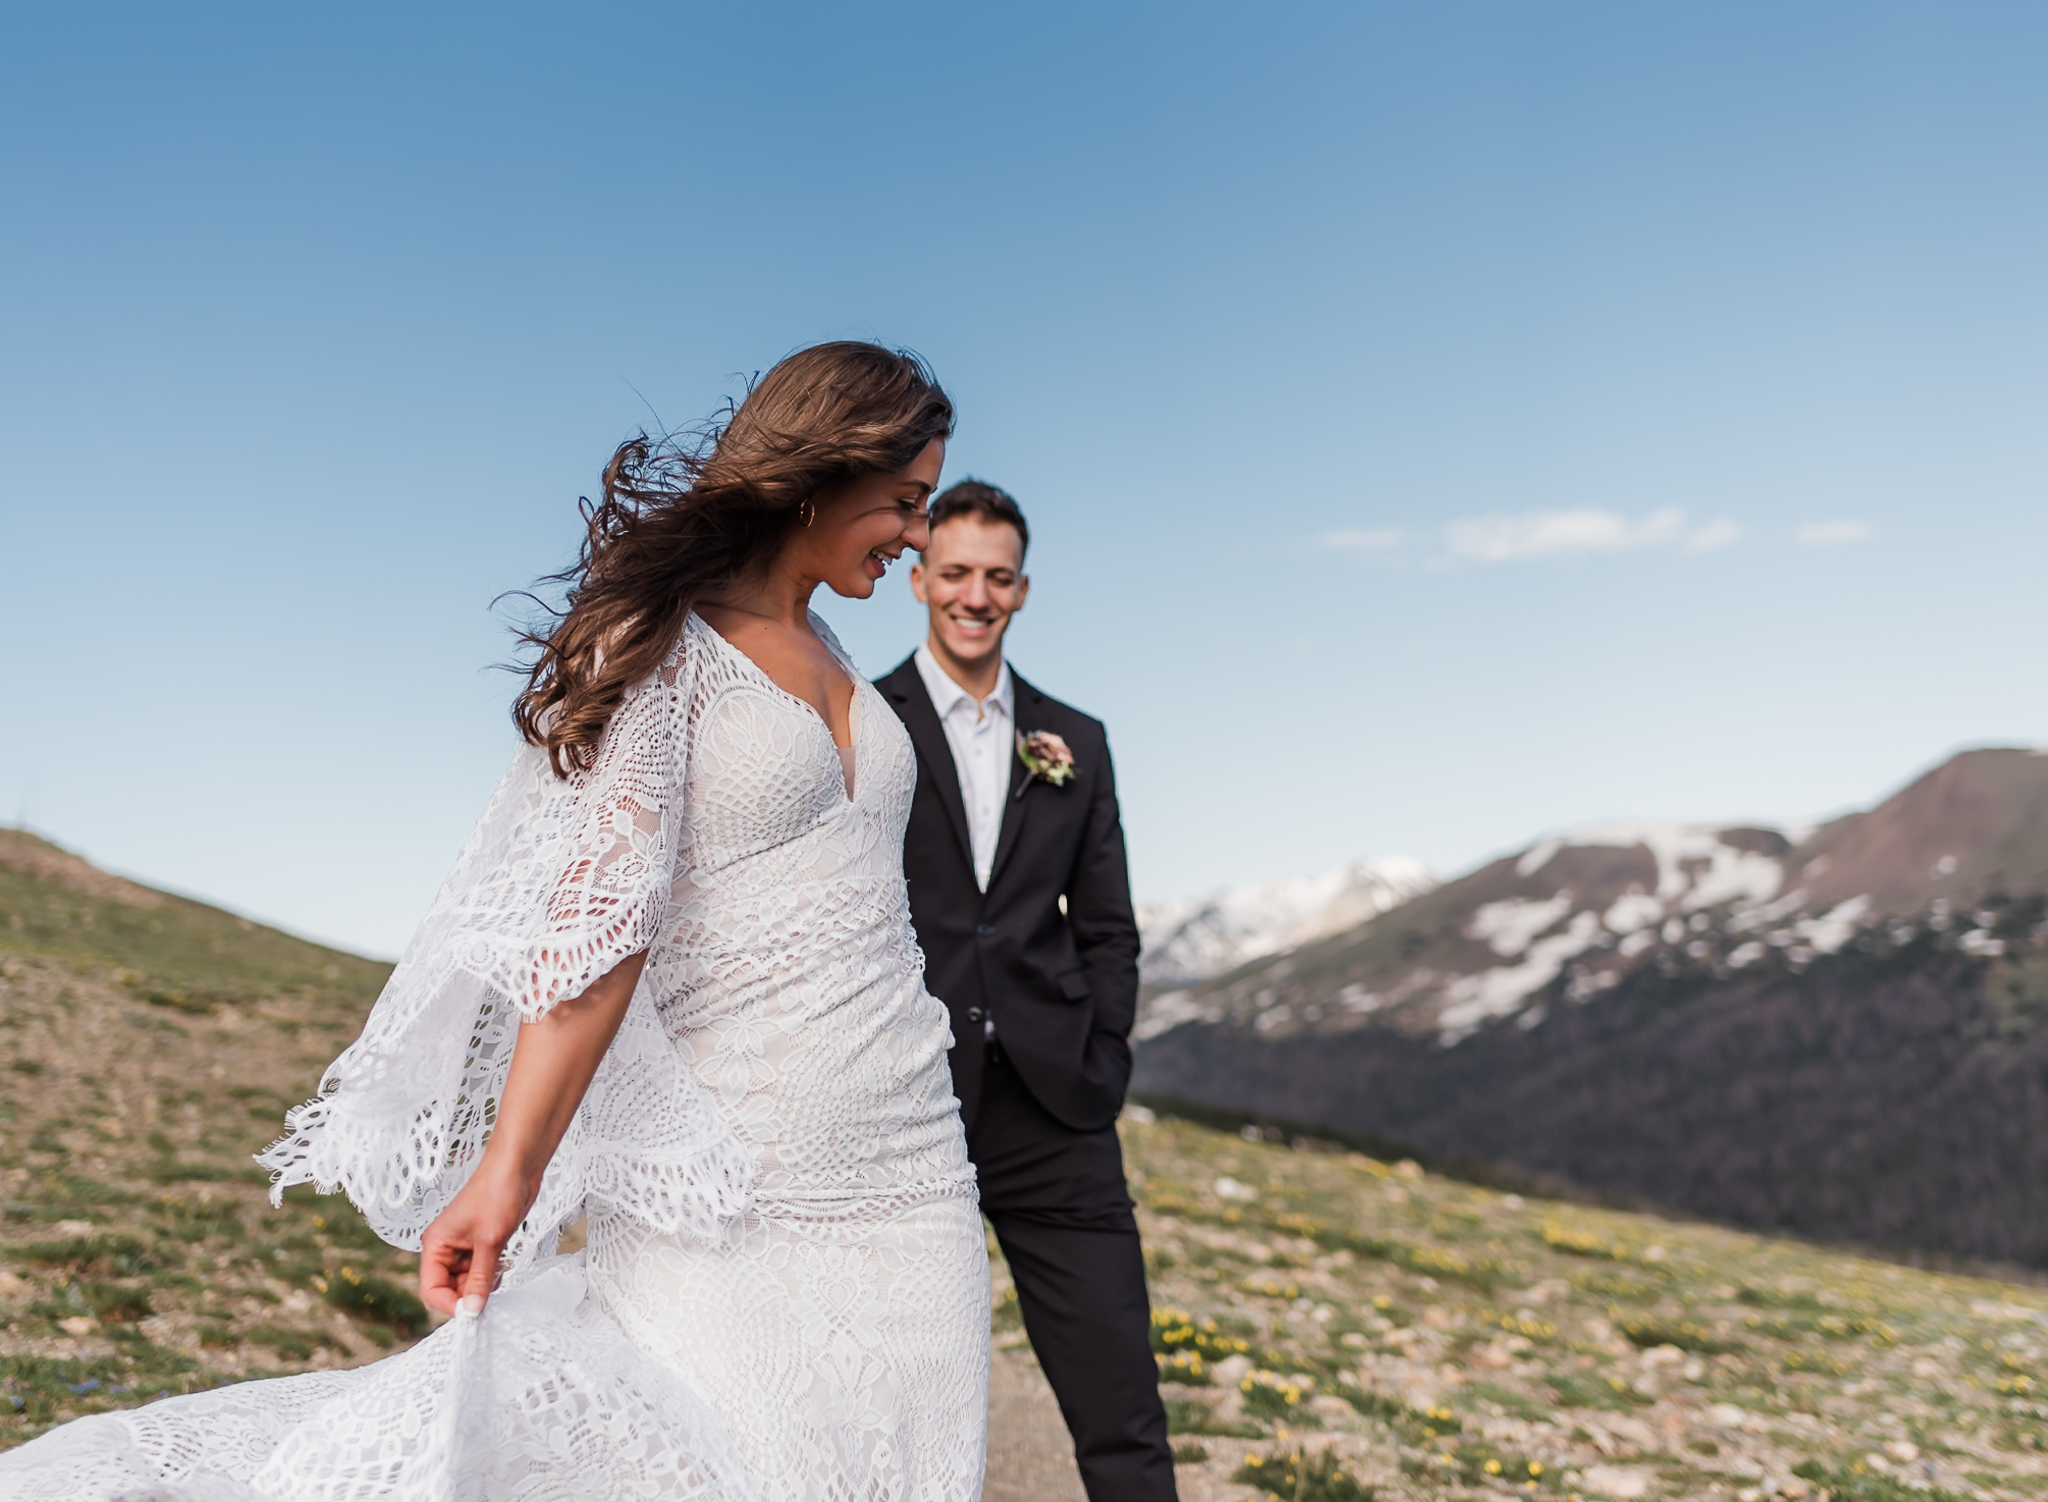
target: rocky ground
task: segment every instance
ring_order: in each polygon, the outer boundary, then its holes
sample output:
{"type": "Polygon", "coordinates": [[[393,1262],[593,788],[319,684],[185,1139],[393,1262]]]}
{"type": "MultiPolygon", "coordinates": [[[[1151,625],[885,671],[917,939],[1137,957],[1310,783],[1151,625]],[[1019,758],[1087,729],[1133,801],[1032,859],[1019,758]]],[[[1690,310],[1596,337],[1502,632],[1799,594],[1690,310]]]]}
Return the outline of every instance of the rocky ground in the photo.
{"type": "Polygon", "coordinates": [[[1903,1499],[2048,1496],[2048,1409],[2037,1400],[2048,1357],[2048,1295],[2031,1286],[1923,1272],[1819,1248],[1698,1225],[1522,1198],[1425,1175],[1413,1165],[1233,1140],[1189,1123],[1131,1122],[1125,1130],[1153,1266],[1156,1337],[1189,1495],[1245,1496],[1226,1482],[1281,1470],[1293,1453],[1328,1451],[1349,1479],[1305,1482],[1302,1497],[1424,1498],[1518,1494],[1613,1497],[1903,1499]]]}
{"type": "Polygon", "coordinates": [[[82,974],[49,959],[0,956],[0,1401],[0,1447],[65,1418],[251,1376],[363,1362],[425,1332],[427,1314],[411,1293],[413,1259],[380,1243],[348,1206],[294,1190],[281,1211],[267,1205],[267,1180],[247,1156],[277,1134],[285,1105],[304,1096],[354,1028],[320,998],[274,998],[259,1005],[190,1011],[139,1000],[121,980],[82,974]]]}

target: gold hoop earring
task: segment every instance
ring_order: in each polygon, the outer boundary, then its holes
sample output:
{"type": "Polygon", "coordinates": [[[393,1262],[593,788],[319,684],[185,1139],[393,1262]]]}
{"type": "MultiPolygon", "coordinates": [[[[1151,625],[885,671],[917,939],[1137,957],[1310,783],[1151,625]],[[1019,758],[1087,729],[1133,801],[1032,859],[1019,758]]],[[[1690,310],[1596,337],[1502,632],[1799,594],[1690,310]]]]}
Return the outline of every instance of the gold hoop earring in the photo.
{"type": "Polygon", "coordinates": [[[798,514],[802,527],[807,528],[812,526],[816,518],[815,498],[808,498],[798,506],[798,514]]]}

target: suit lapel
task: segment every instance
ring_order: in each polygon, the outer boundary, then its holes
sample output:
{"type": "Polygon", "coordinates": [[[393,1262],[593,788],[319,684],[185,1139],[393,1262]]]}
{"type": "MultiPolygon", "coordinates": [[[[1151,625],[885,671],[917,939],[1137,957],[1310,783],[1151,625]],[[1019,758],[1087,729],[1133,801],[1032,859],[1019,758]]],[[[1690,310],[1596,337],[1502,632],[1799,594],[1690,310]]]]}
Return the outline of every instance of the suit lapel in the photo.
{"type": "Polygon", "coordinates": [[[970,871],[974,865],[958,771],[948,740],[912,657],[881,682],[908,730],[921,767],[931,778],[970,871]]]}
{"type": "MultiPolygon", "coordinates": [[[[1012,748],[1009,760],[1011,772],[998,841],[989,879],[989,889],[993,890],[1020,838],[1022,825],[1030,806],[1038,800],[1029,784],[1030,774],[1012,748]]],[[[1013,732],[1018,735],[1045,728],[1042,722],[1044,698],[1012,671],[1014,698],[1013,732]]]]}

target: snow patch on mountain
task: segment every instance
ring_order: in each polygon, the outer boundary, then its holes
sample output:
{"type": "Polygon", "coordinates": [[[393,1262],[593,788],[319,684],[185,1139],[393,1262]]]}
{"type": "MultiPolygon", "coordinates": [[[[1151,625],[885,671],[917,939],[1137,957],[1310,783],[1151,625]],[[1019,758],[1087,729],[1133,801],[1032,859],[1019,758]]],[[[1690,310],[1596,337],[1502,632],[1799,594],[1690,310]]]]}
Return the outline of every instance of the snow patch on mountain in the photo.
{"type": "MultiPolygon", "coordinates": [[[[1435,1025],[1440,1044],[1454,1046],[1491,1019],[1513,1015],[1581,958],[1610,949],[1625,963],[1660,945],[1702,960],[1714,946],[1701,937],[1714,925],[1706,914],[1720,912],[1733,932],[1762,927],[1799,912],[1804,892],[1779,897],[1787,879],[1783,858],[1752,847],[1751,838],[1770,839],[1771,831],[1734,831],[1675,825],[1608,824],[1545,838],[1515,861],[1515,876],[1525,881],[1539,880],[1561,853],[1574,848],[1645,849],[1656,864],[1654,891],[1632,883],[1626,891],[1583,904],[1566,888],[1540,898],[1522,896],[1489,902],[1474,909],[1463,931],[1508,963],[1447,979],[1435,1025]]],[[[1859,897],[1820,917],[1808,917],[1767,937],[1768,943],[1799,952],[1836,953],[1868,919],[1869,900],[1859,897]]],[[[1620,969],[1598,964],[1572,981],[1571,999],[1582,1000],[1619,980],[1620,969]]],[[[1728,961],[1735,969],[1761,958],[1765,947],[1752,941],[1728,961]]],[[[1531,1013],[1524,1024],[1540,1023],[1540,1013],[1531,1013]]]]}
{"type": "Polygon", "coordinates": [[[1766,903],[1778,894],[1785,875],[1779,861],[1766,854],[1728,844],[1722,831],[1694,826],[1617,824],[1597,826],[1549,838],[1532,848],[1517,864],[1517,873],[1524,878],[1538,875],[1560,851],[1569,848],[1646,848],[1658,867],[1657,900],[1688,912],[1739,902],[1766,903]]]}
{"type": "MultiPolygon", "coordinates": [[[[1519,963],[1452,979],[1444,988],[1444,1005],[1437,1022],[1439,1040],[1447,1047],[1461,1041],[1485,1021],[1519,1011],[1523,1001],[1555,980],[1567,963],[1595,946],[1603,935],[1600,917],[1591,911],[1579,911],[1563,931],[1524,945],[1519,963]]],[[[1560,894],[1569,905],[1569,893],[1560,894]]]]}
{"type": "Polygon", "coordinates": [[[1475,911],[1466,928],[1468,937],[1485,942],[1501,957],[1514,958],[1523,954],[1537,937],[1551,928],[1571,912],[1573,899],[1570,890],[1561,890],[1545,900],[1513,898],[1482,905],[1475,911]]]}
{"type": "Polygon", "coordinates": [[[1316,876],[1228,889],[1206,897],[1145,907],[1138,912],[1142,948],[1140,964],[1142,979],[1155,986],[1190,986],[1262,957],[1349,929],[1434,888],[1437,882],[1420,863],[1404,856],[1349,863],[1316,876]]]}

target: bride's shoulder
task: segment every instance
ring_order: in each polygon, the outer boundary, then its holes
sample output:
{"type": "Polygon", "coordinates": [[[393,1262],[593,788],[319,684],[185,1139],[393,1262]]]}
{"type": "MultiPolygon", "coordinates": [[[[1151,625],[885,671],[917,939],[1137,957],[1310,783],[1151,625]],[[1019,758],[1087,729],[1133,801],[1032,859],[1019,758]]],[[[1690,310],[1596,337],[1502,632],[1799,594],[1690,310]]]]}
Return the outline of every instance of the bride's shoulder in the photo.
{"type": "Polygon", "coordinates": [[[703,626],[691,615],[654,666],[626,687],[614,718],[624,716],[630,708],[636,721],[644,723],[656,703],[667,704],[669,715],[679,713],[692,694],[693,688],[704,677],[701,668],[703,645],[698,638],[703,626]]]}
{"type": "Polygon", "coordinates": [[[681,627],[656,671],[656,677],[670,687],[693,675],[713,646],[713,630],[692,610],[685,617],[681,627]]]}

